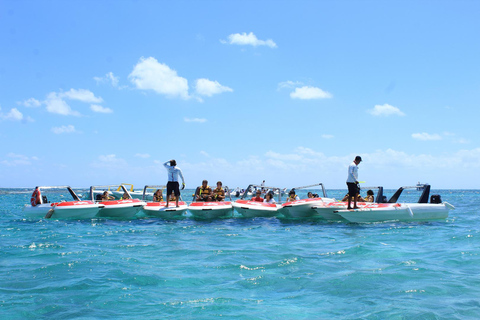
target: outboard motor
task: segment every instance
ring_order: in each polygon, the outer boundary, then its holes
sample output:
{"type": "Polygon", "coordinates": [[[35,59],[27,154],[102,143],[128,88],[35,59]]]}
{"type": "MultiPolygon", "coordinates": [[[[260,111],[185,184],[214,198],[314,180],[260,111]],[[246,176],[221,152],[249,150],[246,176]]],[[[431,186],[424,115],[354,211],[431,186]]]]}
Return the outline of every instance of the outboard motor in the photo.
{"type": "Polygon", "coordinates": [[[435,195],[431,195],[430,199],[430,203],[434,204],[438,204],[442,203],[441,196],[437,194],[433,194],[435,195]]]}

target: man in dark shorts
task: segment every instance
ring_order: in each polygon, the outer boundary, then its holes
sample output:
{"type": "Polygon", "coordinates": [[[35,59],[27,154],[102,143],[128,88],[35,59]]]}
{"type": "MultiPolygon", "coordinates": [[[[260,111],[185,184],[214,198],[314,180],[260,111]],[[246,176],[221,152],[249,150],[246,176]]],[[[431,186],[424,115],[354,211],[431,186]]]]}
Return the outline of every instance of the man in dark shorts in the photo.
{"type": "Polygon", "coordinates": [[[182,191],[185,187],[184,177],[180,168],[176,166],[176,160],[170,160],[166,162],[165,161],[164,166],[167,170],[168,176],[167,188],[166,207],[168,207],[169,203],[169,196],[173,191],[176,199],[176,207],[179,207],[178,203],[180,195],[180,190],[179,186],[178,177],[180,175],[182,182],[182,191]]]}
{"type": "Polygon", "coordinates": [[[359,193],[358,182],[358,165],[362,160],[361,156],[356,156],[354,161],[349,165],[348,170],[348,175],[346,183],[347,183],[349,197],[348,198],[348,204],[347,208],[348,210],[352,209],[351,206],[351,200],[353,196],[354,201],[354,205],[353,209],[358,209],[357,204],[357,198],[359,193]]]}

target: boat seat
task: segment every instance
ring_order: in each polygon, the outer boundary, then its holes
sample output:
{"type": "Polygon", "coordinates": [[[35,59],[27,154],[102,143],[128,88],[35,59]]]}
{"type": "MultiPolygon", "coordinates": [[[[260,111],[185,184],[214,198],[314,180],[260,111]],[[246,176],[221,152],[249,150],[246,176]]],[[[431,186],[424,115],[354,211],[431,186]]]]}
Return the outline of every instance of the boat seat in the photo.
{"type": "Polygon", "coordinates": [[[42,202],[45,203],[49,203],[47,197],[48,196],[42,195],[42,202]]]}

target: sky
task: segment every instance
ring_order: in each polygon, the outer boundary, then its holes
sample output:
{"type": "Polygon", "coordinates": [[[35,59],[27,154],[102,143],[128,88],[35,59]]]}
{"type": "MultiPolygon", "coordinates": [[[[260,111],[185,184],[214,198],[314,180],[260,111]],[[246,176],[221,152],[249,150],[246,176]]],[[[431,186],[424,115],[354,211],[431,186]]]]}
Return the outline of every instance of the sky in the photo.
{"type": "Polygon", "coordinates": [[[213,186],[218,179],[231,188],[266,181],[267,186],[290,188],[322,182],[328,190],[346,188],[347,167],[360,154],[359,178],[365,185],[392,188],[414,185],[418,182],[430,183],[434,189],[478,189],[480,185],[480,40],[480,2],[476,1],[160,1],[22,1],[0,0],[0,187],[33,187],[37,185],[70,185],[76,187],[124,183],[132,183],[140,189],[147,184],[165,184],[168,177],[162,163],[174,158],[183,172],[188,188],[195,188],[206,178],[213,186]]]}

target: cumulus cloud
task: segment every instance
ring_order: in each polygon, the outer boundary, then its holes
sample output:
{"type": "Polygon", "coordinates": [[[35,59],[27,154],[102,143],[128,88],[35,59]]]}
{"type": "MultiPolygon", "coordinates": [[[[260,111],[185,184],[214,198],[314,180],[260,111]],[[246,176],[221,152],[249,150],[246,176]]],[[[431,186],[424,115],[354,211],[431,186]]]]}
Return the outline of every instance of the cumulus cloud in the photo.
{"type": "Polygon", "coordinates": [[[113,113],[113,110],[109,108],[98,105],[96,105],[92,104],[90,107],[91,110],[98,113],[113,113]]]}
{"type": "Polygon", "coordinates": [[[196,80],[195,89],[198,94],[210,97],[214,95],[215,94],[219,94],[223,92],[233,92],[233,89],[230,88],[226,86],[222,86],[218,81],[212,81],[208,79],[202,78],[196,80]]]}
{"type": "Polygon", "coordinates": [[[184,118],[185,123],[186,122],[190,122],[203,123],[207,121],[207,119],[203,118],[184,118]]]}
{"type": "Polygon", "coordinates": [[[249,34],[245,33],[240,33],[230,34],[227,38],[227,40],[220,40],[221,43],[225,44],[246,45],[250,45],[255,47],[258,46],[267,46],[271,48],[277,48],[277,47],[276,43],[272,40],[271,39],[263,40],[258,39],[254,33],[250,32],[249,34]]]}
{"type": "Polygon", "coordinates": [[[65,98],[73,100],[77,100],[82,102],[91,103],[100,103],[104,101],[101,97],[95,97],[95,95],[91,91],[84,89],[73,89],[73,88],[69,90],[70,91],[60,93],[57,95],[61,98],[65,98]]]}
{"type": "Polygon", "coordinates": [[[21,105],[27,107],[39,107],[41,106],[41,102],[40,101],[33,98],[30,98],[21,102],[17,102],[18,105],[21,105]]]}
{"type": "Polygon", "coordinates": [[[443,138],[438,134],[431,134],[423,132],[424,133],[414,133],[411,135],[413,139],[424,141],[431,141],[440,140],[443,138]]]}
{"type": "Polygon", "coordinates": [[[321,99],[332,98],[332,94],[321,89],[316,87],[304,86],[299,88],[295,88],[295,91],[290,94],[291,99],[300,99],[304,100],[315,99],[321,99]]]}
{"type": "Polygon", "coordinates": [[[51,130],[51,131],[56,134],[71,133],[72,133],[76,132],[75,127],[72,125],[66,125],[68,126],[54,127],[51,130]]]}
{"type": "Polygon", "coordinates": [[[63,100],[61,96],[55,92],[52,92],[47,95],[45,102],[47,111],[52,113],[69,116],[68,115],[76,116],[80,116],[80,113],[76,111],[72,110],[65,100],[63,100]]]}
{"type": "Polygon", "coordinates": [[[374,116],[392,116],[394,115],[399,116],[403,116],[405,115],[399,108],[392,106],[388,104],[383,104],[385,105],[375,105],[373,109],[371,109],[367,110],[367,112],[374,116]]]}
{"type": "Polygon", "coordinates": [[[128,76],[131,82],[135,85],[137,89],[144,90],[152,90],[159,94],[165,95],[168,97],[178,97],[184,99],[189,99],[188,88],[188,82],[185,78],[178,76],[177,72],[165,64],[159,62],[153,57],[146,58],[142,57],[134,67],[133,71],[128,76]]]}
{"type": "Polygon", "coordinates": [[[6,157],[7,159],[1,161],[0,163],[7,166],[31,165],[33,161],[37,161],[38,159],[37,157],[33,156],[31,157],[19,154],[12,153],[8,153],[6,157]]]}
{"type": "Polygon", "coordinates": [[[119,82],[119,78],[115,76],[114,76],[113,72],[109,72],[103,77],[94,77],[94,79],[97,83],[98,84],[104,83],[108,83],[112,85],[113,87],[117,87],[119,82]]]}
{"type": "Polygon", "coordinates": [[[0,112],[0,119],[14,121],[22,121],[24,118],[23,114],[17,109],[16,108],[12,108],[8,113],[4,114],[0,112]]]}

